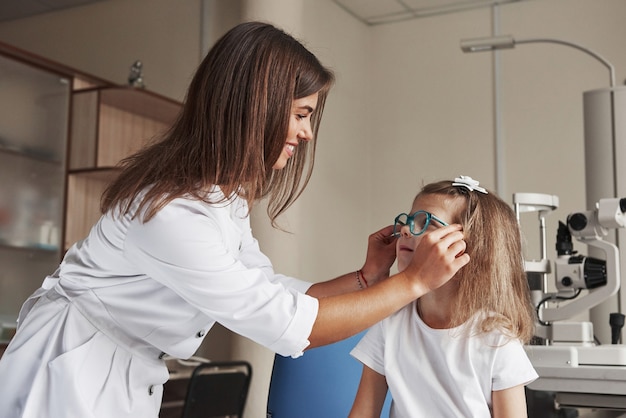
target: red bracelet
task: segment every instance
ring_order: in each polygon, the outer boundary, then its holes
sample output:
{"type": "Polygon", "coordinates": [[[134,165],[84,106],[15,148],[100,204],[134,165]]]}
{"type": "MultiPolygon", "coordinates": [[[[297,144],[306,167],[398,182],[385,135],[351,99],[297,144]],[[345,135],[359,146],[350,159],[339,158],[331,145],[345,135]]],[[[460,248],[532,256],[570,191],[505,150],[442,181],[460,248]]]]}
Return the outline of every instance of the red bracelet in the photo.
{"type": "Polygon", "coordinates": [[[369,287],[368,283],[366,279],[361,270],[357,270],[357,274],[359,275],[361,280],[362,280],[365,285],[365,287],[369,287]]]}
{"type": "Polygon", "coordinates": [[[364,288],[360,278],[359,271],[358,269],[355,273],[356,275],[357,284],[358,284],[360,290],[363,290],[364,288]]]}

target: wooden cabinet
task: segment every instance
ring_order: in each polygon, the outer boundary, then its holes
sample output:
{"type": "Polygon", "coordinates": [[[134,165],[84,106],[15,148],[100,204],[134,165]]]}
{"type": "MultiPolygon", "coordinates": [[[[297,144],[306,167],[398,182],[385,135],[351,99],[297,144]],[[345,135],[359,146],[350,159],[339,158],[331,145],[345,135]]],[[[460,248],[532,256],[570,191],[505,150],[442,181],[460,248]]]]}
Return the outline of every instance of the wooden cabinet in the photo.
{"type": "Polygon", "coordinates": [[[39,287],[45,276],[54,272],[66,250],[75,242],[85,237],[99,216],[100,195],[109,181],[115,176],[117,163],[166,130],[175,119],[181,107],[180,103],[148,91],[118,85],[78,71],[0,42],[0,267],[0,345],[9,338],[20,308],[25,299],[39,287]]]}
{"type": "Polygon", "coordinates": [[[115,167],[121,160],[138,150],[152,139],[157,138],[169,128],[176,118],[181,107],[180,103],[145,90],[115,86],[98,88],[78,91],[73,94],[68,177],[68,193],[66,216],[66,230],[64,244],[65,249],[77,241],[85,237],[90,228],[100,215],[99,209],[100,197],[106,186],[117,174],[115,167]]]}

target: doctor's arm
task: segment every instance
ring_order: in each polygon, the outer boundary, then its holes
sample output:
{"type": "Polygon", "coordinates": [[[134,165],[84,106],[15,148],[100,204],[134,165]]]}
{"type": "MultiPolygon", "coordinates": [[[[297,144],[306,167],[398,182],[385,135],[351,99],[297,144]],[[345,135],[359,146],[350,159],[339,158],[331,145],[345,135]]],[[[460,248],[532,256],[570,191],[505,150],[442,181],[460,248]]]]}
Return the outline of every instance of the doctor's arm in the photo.
{"type": "Polygon", "coordinates": [[[392,236],[393,226],[387,226],[369,236],[366,259],[365,263],[359,271],[353,271],[331,280],[324,282],[320,282],[312,285],[307,292],[308,295],[318,298],[342,294],[352,292],[366,288],[388,277],[390,269],[395,259],[395,248],[396,238],[392,236]]]}
{"type": "Polygon", "coordinates": [[[405,270],[362,290],[325,297],[319,297],[319,310],[309,338],[311,348],[333,343],[356,334],[370,327],[419,297],[442,285],[455,275],[458,270],[470,261],[469,255],[464,252],[466,247],[460,225],[451,225],[433,231],[424,235],[414,252],[413,258],[405,270]]]}

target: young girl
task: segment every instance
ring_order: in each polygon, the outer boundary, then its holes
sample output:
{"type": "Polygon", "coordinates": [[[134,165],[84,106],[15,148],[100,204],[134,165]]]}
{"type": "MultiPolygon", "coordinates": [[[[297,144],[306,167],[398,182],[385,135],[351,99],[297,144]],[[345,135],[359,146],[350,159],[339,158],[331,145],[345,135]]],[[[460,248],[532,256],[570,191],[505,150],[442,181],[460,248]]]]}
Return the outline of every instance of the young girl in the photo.
{"type": "Polygon", "coordinates": [[[351,354],[364,364],[362,378],[351,413],[350,418],[379,417],[388,388],[393,396],[390,417],[481,417],[510,418],[527,417],[524,386],[538,377],[522,347],[533,334],[534,318],[523,263],[520,235],[516,218],[511,208],[498,197],[479,186],[477,181],[462,175],[454,181],[442,181],[425,186],[415,199],[410,213],[396,216],[394,233],[399,236],[396,246],[398,271],[405,269],[418,243],[432,232],[453,223],[462,224],[472,265],[460,270],[446,285],[424,295],[395,314],[371,328],[351,354]]]}

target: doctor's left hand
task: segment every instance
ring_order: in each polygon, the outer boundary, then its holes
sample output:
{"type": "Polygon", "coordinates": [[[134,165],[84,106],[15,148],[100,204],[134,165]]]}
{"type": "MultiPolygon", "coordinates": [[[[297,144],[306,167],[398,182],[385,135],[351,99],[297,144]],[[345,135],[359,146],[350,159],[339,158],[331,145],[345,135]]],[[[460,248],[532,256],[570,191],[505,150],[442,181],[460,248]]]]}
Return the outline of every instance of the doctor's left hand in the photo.
{"type": "Polygon", "coordinates": [[[361,270],[363,276],[367,281],[368,287],[383,279],[389,277],[390,269],[396,258],[396,237],[392,237],[393,229],[393,225],[389,225],[371,234],[368,239],[368,245],[366,259],[365,263],[361,270]]]}

